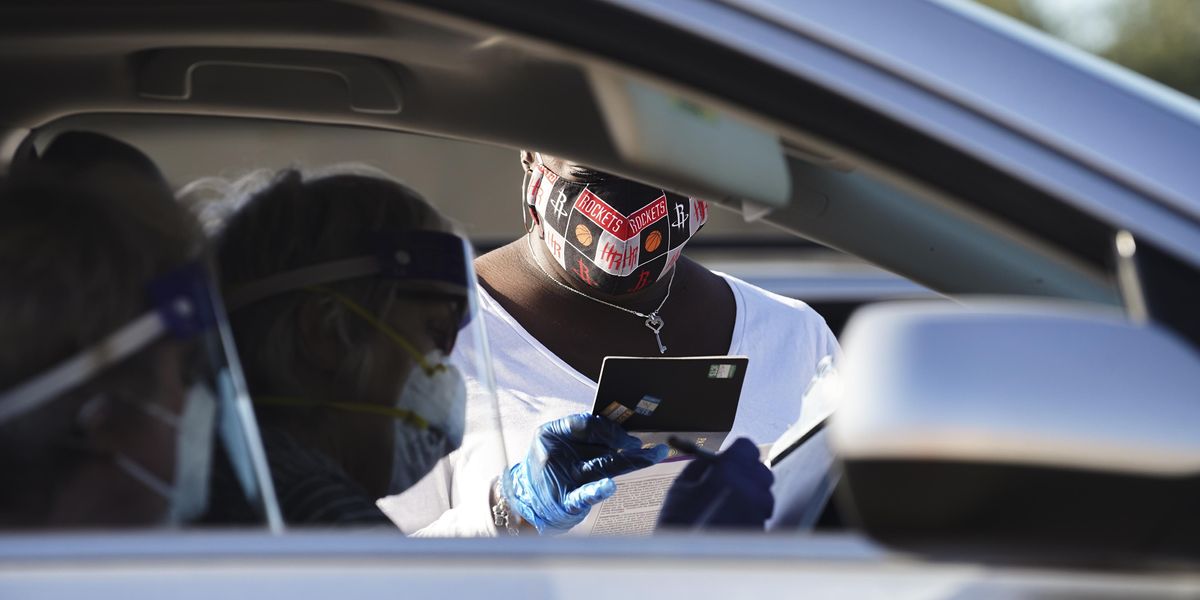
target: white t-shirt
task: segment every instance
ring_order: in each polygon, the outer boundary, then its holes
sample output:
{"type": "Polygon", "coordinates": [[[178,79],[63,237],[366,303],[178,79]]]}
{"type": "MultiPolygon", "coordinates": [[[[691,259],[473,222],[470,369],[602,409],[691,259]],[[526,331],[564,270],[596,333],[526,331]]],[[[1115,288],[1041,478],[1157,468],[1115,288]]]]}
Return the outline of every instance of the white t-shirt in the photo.
{"type": "MultiPolygon", "coordinates": [[[[481,289],[480,313],[490,344],[503,442],[497,434],[496,411],[477,373],[465,373],[468,384],[467,426],[463,446],[441,461],[430,474],[404,493],[379,500],[379,507],[404,531],[420,536],[495,536],[489,502],[489,486],[504,469],[524,457],[539,425],[574,413],[591,411],[597,384],[558,358],[481,289]]],[[[739,437],[748,437],[757,444],[771,443],[801,417],[803,394],[821,358],[839,353],[836,339],[821,316],[803,302],[777,295],[725,274],[717,273],[728,282],[736,302],[736,316],[729,354],[750,357],[738,411],[726,445],[739,437]]],[[[454,354],[474,355],[475,343],[459,338],[454,354]]],[[[455,361],[461,365],[478,364],[472,355],[470,360],[455,361]]]]}

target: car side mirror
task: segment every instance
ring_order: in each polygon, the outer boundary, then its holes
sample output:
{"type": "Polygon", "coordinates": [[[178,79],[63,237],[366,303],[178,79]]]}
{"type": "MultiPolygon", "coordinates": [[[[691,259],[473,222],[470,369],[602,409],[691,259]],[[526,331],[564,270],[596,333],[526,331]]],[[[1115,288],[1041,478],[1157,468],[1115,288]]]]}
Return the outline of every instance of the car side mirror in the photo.
{"type": "Polygon", "coordinates": [[[1170,332],[1156,326],[1131,323],[1120,313],[1096,307],[1043,301],[997,300],[975,304],[897,303],[869,306],[854,316],[843,337],[844,399],[831,424],[831,439],[845,476],[839,504],[870,536],[886,544],[931,554],[973,555],[1025,561],[1200,557],[1200,355],[1170,332]]]}

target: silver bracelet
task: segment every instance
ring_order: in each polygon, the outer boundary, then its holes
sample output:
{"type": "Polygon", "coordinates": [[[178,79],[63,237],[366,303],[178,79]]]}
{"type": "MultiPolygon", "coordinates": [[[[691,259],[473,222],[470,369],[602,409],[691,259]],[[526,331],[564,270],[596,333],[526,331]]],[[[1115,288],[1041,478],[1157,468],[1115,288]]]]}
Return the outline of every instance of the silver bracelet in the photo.
{"type": "Polygon", "coordinates": [[[494,524],[497,528],[503,528],[511,536],[518,536],[520,532],[517,527],[521,520],[519,516],[511,512],[507,500],[504,495],[501,482],[503,477],[497,479],[494,485],[494,493],[497,499],[496,504],[491,507],[494,524]]]}

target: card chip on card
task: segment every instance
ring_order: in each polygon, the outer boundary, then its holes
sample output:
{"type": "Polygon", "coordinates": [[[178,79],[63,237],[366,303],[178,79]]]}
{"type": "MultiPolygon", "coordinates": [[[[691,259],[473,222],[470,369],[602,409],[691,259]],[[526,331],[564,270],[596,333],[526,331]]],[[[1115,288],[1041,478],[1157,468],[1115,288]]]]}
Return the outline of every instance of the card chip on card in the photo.
{"type": "Polygon", "coordinates": [[[635,409],[636,414],[647,416],[651,415],[658,408],[662,401],[658,398],[647,395],[641,399],[635,409]]]}
{"type": "Polygon", "coordinates": [[[623,405],[614,401],[607,406],[600,414],[604,417],[618,423],[623,423],[635,413],[623,405]]]}

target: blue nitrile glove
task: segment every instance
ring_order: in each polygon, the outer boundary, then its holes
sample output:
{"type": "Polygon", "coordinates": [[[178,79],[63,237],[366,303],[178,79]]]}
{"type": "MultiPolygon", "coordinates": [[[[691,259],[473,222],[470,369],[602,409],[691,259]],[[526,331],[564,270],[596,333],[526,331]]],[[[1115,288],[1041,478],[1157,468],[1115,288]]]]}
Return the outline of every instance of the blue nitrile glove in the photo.
{"type": "Polygon", "coordinates": [[[665,444],[643,449],[640,441],[612,421],[586,413],[578,413],[544,424],[540,427],[525,459],[512,466],[502,477],[502,490],[510,508],[535,527],[541,533],[561,533],[580,523],[586,516],[592,506],[612,496],[616,489],[613,477],[658,463],[666,457],[668,450],[665,444]]]}
{"type": "Polygon", "coordinates": [[[669,489],[658,519],[658,527],[698,529],[720,527],[762,529],[766,520],[771,516],[774,506],[771,490],[774,478],[770,469],[760,462],[759,449],[748,438],[739,438],[728,449],[712,458],[698,456],[683,471],[669,489]]]}

